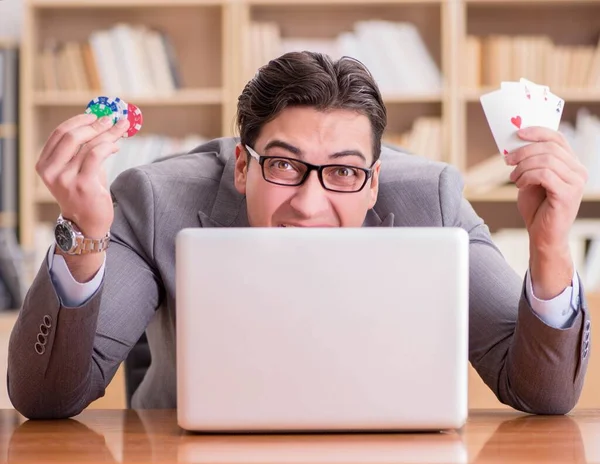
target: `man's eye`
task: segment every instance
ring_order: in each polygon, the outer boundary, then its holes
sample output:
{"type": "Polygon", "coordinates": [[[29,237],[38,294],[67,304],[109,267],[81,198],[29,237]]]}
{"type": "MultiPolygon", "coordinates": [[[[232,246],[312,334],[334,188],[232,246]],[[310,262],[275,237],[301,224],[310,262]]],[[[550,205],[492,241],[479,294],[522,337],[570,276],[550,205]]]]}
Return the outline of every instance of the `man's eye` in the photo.
{"type": "Polygon", "coordinates": [[[291,164],[289,162],[282,160],[278,160],[274,162],[274,167],[278,169],[285,170],[292,168],[291,164]]]}
{"type": "Polygon", "coordinates": [[[355,176],[357,175],[356,170],[346,167],[341,167],[336,170],[335,174],[340,177],[350,177],[355,176]]]}

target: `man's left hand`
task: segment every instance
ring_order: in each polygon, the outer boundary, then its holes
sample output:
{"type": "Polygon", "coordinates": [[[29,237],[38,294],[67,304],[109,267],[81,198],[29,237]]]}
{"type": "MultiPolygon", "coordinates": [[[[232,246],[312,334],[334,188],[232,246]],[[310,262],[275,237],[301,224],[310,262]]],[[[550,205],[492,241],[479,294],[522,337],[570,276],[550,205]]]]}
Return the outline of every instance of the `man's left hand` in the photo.
{"type": "MultiPolygon", "coordinates": [[[[588,178],[587,170],[579,160],[562,134],[544,127],[531,127],[518,131],[519,138],[533,142],[505,156],[508,164],[516,166],[510,177],[518,189],[517,206],[528,230],[530,245],[530,261],[533,277],[538,275],[538,287],[547,290],[540,293],[555,293],[558,289],[546,280],[551,260],[554,265],[570,261],[569,242],[569,231],[577,216],[583,196],[584,188],[588,178]]],[[[568,268],[572,269],[572,264],[568,263],[568,268]]]]}

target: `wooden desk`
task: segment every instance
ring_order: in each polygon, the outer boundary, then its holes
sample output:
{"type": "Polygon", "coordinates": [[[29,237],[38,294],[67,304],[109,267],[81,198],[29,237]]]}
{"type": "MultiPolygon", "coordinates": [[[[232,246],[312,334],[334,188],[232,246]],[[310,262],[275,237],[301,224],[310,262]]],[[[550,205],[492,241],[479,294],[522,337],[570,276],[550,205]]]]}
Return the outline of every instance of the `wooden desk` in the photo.
{"type": "Polygon", "coordinates": [[[78,463],[136,462],[181,463],[364,463],[368,464],[409,462],[448,463],[523,463],[527,462],[560,463],[598,462],[600,458],[600,411],[579,411],[569,416],[531,416],[506,411],[478,411],[472,413],[466,426],[458,432],[409,434],[260,435],[202,435],[186,433],[177,427],[175,411],[87,410],[75,419],[56,421],[26,421],[13,410],[0,410],[0,462],[41,463],[45,462],[78,463]]]}

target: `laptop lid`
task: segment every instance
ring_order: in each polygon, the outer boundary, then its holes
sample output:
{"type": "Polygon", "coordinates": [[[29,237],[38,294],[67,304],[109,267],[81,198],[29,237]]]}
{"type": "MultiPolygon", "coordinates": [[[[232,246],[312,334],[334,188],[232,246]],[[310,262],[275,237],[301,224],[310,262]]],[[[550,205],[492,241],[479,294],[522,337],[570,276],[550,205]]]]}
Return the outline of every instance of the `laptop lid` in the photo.
{"type": "Polygon", "coordinates": [[[459,228],[333,228],[329,229],[255,228],[197,228],[180,231],[176,241],[178,422],[183,429],[203,431],[426,430],[462,427],[467,417],[468,345],[468,234],[459,228]]]}

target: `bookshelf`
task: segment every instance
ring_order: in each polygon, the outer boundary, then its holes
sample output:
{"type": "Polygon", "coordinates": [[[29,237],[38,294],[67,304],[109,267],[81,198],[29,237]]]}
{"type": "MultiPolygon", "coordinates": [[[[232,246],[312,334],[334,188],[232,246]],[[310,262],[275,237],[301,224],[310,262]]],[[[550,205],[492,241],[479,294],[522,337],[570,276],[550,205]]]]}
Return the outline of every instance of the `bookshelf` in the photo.
{"type": "MultiPolygon", "coordinates": [[[[144,133],[159,133],[181,138],[194,129],[208,138],[233,134],[237,96],[258,67],[294,40],[331,41],[343,34],[355,31],[357,23],[382,20],[413,24],[442,78],[440,87],[406,91],[393,88],[382,89],[389,116],[389,125],[385,137],[390,142],[407,141],[401,135],[416,134],[419,120],[437,135],[440,159],[452,163],[464,173],[498,153],[479,103],[482,94],[499,87],[500,81],[486,82],[485,77],[490,75],[489,63],[478,61],[476,82],[464,73],[473,62],[468,38],[477,37],[483,40],[494,34],[516,39],[526,36],[543,37],[557,47],[587,47],[588,52],[599,44],[600,26],[595,19],[600,16],[600,0],[376,0],[372,3],[361,0],[96,0],[25,0],[21,69],[22,79],[20,125],[27,129],[20,132],[20,240],[26,251],[35,247],[35,227],[42,222],[54,222],[58,209],[49,193],[37,178],[34,167],[40,148],[51,131],[57,124],[81,111],[92,97],[105,92],[89,91],[43,90],[37,80],[37,54],[47,41],[85,41],[93,31],[109,28],[118,23],[139,24],[164,31],[170,37],[177,54],[183,86],[169,94],[117,95],[140,106],[144,114],[144,133]],[[256,34],[260,27],[263,40],[257,49],[256,34]]],[[[566,81],[550,89],[566,101],[563,121],[574,123],[581,108],[589,108],[592,114],[600,115],[600,86],[566,85],[566,81]]],[[[499,213],[517,215],[515,186],[503,185],[486,191],[465,189],[465,193],[485,219],[499,213]]],[[[600,194],[600,190],[585,193],[586,214],[596,217],[600,214],[600,194]]],[[[518,80],[520,75],[505,75],[506,80],[518,80]]],[[[537,83],[549,83],[526,75],[537,83]]],[[[14,129],[0,127],[0,132],[14,129]]]]}

